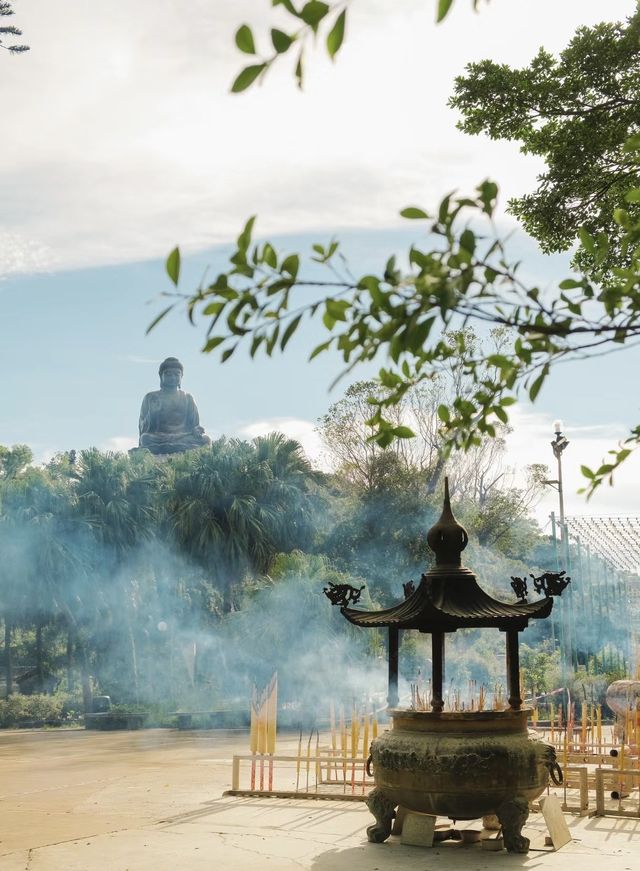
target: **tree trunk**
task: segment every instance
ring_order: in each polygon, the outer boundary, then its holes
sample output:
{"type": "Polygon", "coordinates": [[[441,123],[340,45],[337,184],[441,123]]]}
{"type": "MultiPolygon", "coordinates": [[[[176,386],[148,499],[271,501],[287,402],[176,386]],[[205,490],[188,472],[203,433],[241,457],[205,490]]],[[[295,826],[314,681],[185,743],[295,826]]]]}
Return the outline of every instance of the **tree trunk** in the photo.
{"type": "Polygon", "coordinates": [[[12,627],[9,618],[5,617],[4,647],[5,669],[6,693],[7,698],[13,693],[13,668],[11,644],[12,627]]]}
{"type": "Polygon", "coordinates": [[[67,633],[66,654],[67,684],[67,691],[71,694],[73,693],[75,686],[73,678],[73,637],[72,630],[68,629],[67,633]]]}
{"type": "Polygon", "coordinates": [[[87,647],[76,634],[75,638],[76,648],[80,654],[81,681],[83,701],[84,713],[92,713],[92,696],[88,657],[87,647]]]}
{"type": "Polygon", "coordinates": [[[36,634],[35,638],[36,644],[36,672],[38,692],[43,692],[44,684],[43,650],[43,623],[41,618],[38,618],[36,625],[36,634]]]}
{"type": "Polygon", "coordinates": [[[138,675],[137,650],[135,638],[131,619],[129,614],[128,621],[128,632],[131,651],[132,673],[133,685],[135,700],[138,705],[139,702],[139,684],[138,675]]]}
{"type": "Polygon", "coordinates": [[[122,589],[123,602],[125,605],[125,615],[127,634],[129,642],[131,658],[132,681],[135,701],[139,704],[139,686],[137,649],[132,616],[132,608],[130,592],[123,582],[122,589]]]}
{"type": "Polygon", "coordinates": [[[428,495],[433,495],[437,487],[445,466],[445,459],[443,455],[439,454],[438,458],[428,477],[426,491],[428,495]]]}

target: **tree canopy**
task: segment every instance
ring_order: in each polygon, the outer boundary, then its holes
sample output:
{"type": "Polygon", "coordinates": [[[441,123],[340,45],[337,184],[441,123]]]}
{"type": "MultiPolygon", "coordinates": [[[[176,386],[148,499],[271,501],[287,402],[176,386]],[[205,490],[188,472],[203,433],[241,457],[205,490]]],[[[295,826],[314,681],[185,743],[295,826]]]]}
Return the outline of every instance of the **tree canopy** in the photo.
{"type": "MultiPolygon", "coordinates": [[[[557,60],[542,47],[529,65],[518,70],[488,59],[468,65],[465,75],[457,78],[451,106],[461,111],[463,117],[459,125],[463,132],[519,142],[523,153],[543,157],[546,167],[534,192],[511,200],[508,207],[547,253],[570,249],[581,227],[594,236],[604,232],[610,245],[605,259],[596,262],[595,252],[581,247],[575,260],[577,267],[595,272],[597,278],[610,278],[613,266],[629,264],[629,253],[624,226],[614,220],[614,211],[625,204],[626,193],[637,184],[638,171],[636,155],[624,146],[631,135],[638,132],[640,113],[640,9],[626,22],[602,23],[591,28],[581,27],[557,60]]],[[[640,216],[639,204],[633,200],[626,207],[632,222],[640,216]]]]}
{"type": "MultiPolygon", "coordinates": [[[[12,25],[0,26],[0,47],[13,54],[21,53],[29,50],[29,46],[22,44],[5,44],[5,37],[16,37],[22,35],[22,31],[18,28],[12,25]]],[[[13,15],[14,11],[10,2],[5,0],[0,1],[0,16],[5,17],[13,15]]]]}
{"type": "MultiPolygon", "coordinates": [[[[78,686],[78,669],[86,705],[90,705],[91,683],[117,700],[137,703],[180,696],[195,682],[208,694],[213,674],[235,695],[238,679],[283,665],[283,684],[302,694],[305,674],[303,651],[331,646],[330,663],[339,663],[377,642],[367,633],[355,633],[355,643],[348,642],[340,616],[328,606],[321,589],[329,582],[368,586],[365,600],[369,606],[396,602],[406,581],[418,578],[427,560],[426,532],[441,510],[441,491],[435,492],[423,458],[374,446],[373,471],[365,486],[345,467],[335,432],[329,445],[336,468],[331,474],[314,471],[298,443],[277,432],[248,442],[222,438],[207,447],[160,461],[147,454],[111,454],[92,449],[58,455],[47,466],[35,467],[28,447],[0,448],[0,506],[0,628],[4,623],[4,691],[9,696],[15,686],[13,669],[35,663],[39,686],[46,686],[45,674],[66,673],[69,692],[78,686]],[[181,664],[186,644],[192,655],[197,638],[200,666],[188,658],[188,675],[181,664]]],[[[478,488],[460,472],[455,478],[454,502],[464,493],[474,559],[484,560],[483,578],[505,594],[510,574],[528,571],[532,544],[546,541],[522,506],[521,496],[503,476],[492,489],[478,488]]],[[[355,385],[345,398],[346,405],[363,399],[367,385],[355,385]]],[[[429,400],[423,413],[435,416],[435,404],[429,400]]],[[[346,414],[343,404],[335,411],[339,418],[346,414]]]]}

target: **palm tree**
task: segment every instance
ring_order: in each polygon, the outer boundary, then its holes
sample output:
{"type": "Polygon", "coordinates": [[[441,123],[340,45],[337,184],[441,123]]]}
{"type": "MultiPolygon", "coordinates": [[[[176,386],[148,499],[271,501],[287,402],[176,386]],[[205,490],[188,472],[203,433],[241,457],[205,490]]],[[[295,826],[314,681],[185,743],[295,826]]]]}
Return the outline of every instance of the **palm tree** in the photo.
{"type": "Polygon", "coordinates": [[[0,445],[0,612],[4,619],[4,646],[5,684],[7,697],[13,692],[13,665],[12,640],[14,627],[24,615],[28,600],[28,580],[30,576],[29,553],[24,515],[27,504],[24,497],[24,475],[32,460],[32,453],[26,445],[17,445],[10,449],[0,445]]]}
{"type": "Polygon", "coordinates": [[[154,536],[157,516],[157,485],[159,478],[158,468],[152,459],[143,455],[135,457],[92,449],[80,453],[79,474],[75,490],[77,496],[79,516],[90,526],[94,543],[93,554],[93,569],[100,584],[87,610],[100,615],[101,621],[93,620],[94,635],[107,642],[101,648],[110,659],[118,648],[113,639],[120,629],[121,617],[124,621],[130,656],[130,671],[135,697],[138,701],[138,658],[134,624],[140,593],[133,575],[136,555],[140,546],[154,536]]]}
{"type": "Polygon", "coordinates": [[[272,475],[266,498],[276,522],[270,530],[274,552],[288,552],[294,549],[307,550],[312,543],[318,504],[318,488],[312,488],[319,476],[314,471],[300,443],[276,431],[253,440],[257,462],[266,464],[272,475]]]}
{"type": "Polygon", "coordinates": [[[248,443],[235,439],[221,439],[209,449],[187,453],[170,464],[164,486],[168,526],[181,550],[205,570],[210,581],[221,591],[225,613],[233,609],[233,589],[248,572],[265,573],[276,552],[299,544],[305,514],[301,494],[311,470],[299,444],[277,434],[248,443]]]}

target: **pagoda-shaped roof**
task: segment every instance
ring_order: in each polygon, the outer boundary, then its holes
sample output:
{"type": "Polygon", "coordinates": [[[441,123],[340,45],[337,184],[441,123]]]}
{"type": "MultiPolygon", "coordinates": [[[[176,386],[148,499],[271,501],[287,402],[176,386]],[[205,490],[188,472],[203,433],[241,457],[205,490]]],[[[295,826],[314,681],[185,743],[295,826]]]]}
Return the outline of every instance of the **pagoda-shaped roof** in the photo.
{"type": "Polygon", "coordinates": [[[418,589],[398,604],[380,611],[366,611],[345,607],[340,610],[350,623],[363,627],[394,627],[400,629],[416,629],[423,632],[453,632],[460,628],[479,628],[494,627],[504,630],[511,629],[520,630],[525,628],[531,618],[546,618],[551,612],[554,600],[550,597],[531,603],[510,604],[494,599],[481,588],[474,573],[461,565],[461,554],[468,541],[468,535],[462,526],[458,524],[451,510],[448,482],[445,478],[445,494],[442,515],[428,533],[428,542],[436,556],[436,566],[422,576],[418,589]]]}

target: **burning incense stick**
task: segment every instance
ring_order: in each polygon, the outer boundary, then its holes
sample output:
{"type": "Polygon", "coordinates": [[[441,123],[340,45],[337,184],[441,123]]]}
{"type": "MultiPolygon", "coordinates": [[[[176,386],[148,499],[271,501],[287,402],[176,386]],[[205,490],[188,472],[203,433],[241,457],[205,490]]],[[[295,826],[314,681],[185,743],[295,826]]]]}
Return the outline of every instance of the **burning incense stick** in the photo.
{"type": "Polygon", "coordinates": [[[310,761],[311,757],[311,743],[314,729],[310,732],[307,746],[306,767],[306,792],[309,792],[310,761]]]}
{"type": "MultiPolygon", "coordinates": [[[[331,744],[332,754],[334,758],[337,754],[337,739],[336,730],[335,711],[333,702],[330,702],[329,713],[331,736],[331,744]]],[[[329,769],[329,774],[333,770],[334,777],[337,781],[337,771],[336,764],[334,761],[333,767],[329,769]]]]}
{"type": "Polygon", "coordinates": [[[302,728],[300,728],[297,754],[296,761],[296,792],[300,791],[299,790],[300,773],[301,763],[302,741],[302,728]]]}
{"type": "Polygon", "coordinates": [[[343,775],[343,789],[346,793],[346,788],[347,770],[346,766],[347,744],[347,736],[344,712],[344,707],[341,705],[340,712],[340,740],[343,775]]]}

